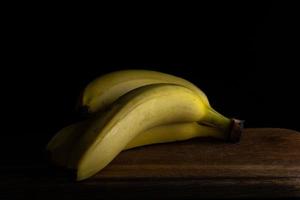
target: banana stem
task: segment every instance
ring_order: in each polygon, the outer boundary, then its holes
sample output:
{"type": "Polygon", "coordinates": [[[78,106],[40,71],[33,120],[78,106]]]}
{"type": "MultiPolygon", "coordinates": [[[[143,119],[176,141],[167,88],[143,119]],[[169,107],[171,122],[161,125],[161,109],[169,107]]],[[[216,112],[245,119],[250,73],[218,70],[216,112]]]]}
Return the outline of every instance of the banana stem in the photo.
{"type": "Polygon", "coordinates": [[[216,111],[212,108],[210,108],[209,107],[208,112],[204,118],[204,121],[202,122],[198,122],[215,128],[216,128],[220,130],[224,133],[224,139],[225,139],[232,142],[238,142],[240,139],[243,127],[243,121],[242,121],[235,119],[230,119],[222,115],[216,111]]]}

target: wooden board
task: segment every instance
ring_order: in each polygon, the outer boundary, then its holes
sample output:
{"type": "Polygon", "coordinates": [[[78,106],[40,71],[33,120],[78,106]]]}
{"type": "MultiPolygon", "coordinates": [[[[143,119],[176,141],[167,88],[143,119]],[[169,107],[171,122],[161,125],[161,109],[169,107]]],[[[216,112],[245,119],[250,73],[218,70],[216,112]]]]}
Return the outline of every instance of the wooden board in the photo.
{"type": "Polygon", "coordinates": [[[214,140],[201,138],[188,141],[166,144],[153,145],[123,152],[106,168],[91,179],[80,182],[76,182],[61,170],[56,170],[45,164],[30,166],[19,166],[15,168],[15,173],[6,181],[2,180],[0,186],[6,196],[14,195],[20,197],[35,199],[97,199],[117,197],[135,199],[147,198],[154,199],[172,199],[227,198],[259,198],[266,197],[273,198],[300,197],[300,133],[292,130],[282,129],[263,128],[258,129],[245,129],[240,143],[232,144],[214,140]]]}

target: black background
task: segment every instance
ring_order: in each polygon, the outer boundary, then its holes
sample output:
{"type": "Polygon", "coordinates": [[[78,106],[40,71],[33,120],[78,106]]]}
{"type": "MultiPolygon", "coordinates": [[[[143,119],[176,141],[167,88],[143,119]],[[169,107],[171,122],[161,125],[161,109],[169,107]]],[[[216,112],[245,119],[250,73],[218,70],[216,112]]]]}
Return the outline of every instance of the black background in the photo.
{"type": "Polygon", "coordinates": [[[12,14],[7,16],[10,21],[6,30],[8,45],[5,50],[8,61],[4,66],[10,73],[3,78],[6,90],[3,95],[8,102],[3,107],[9,111],[6,117],[10,119],[9,130],[1,133],[8,140],[3,140],[7,147],[13,143],[18,148],[10,148],[7,159],[22,157],[29,162],[42,158],[47,141],[61,128],[76,120],[78,116],[74,109],[79,93],[88,82],[102,74],[116,70],[138,68],[156,70],[180,76],[189,80],[199,86],[207,95],[213,107],[224,115],[246,120],[245,127],[276,127],[300,130],[298,114],[299,110],[299,75],[296,69],[299,67],[299,30],[298,32],[299,20],[297,6],[290,3],[242,1],[243,3],[216,2],[194,5],[184,5],[172,3],[165,5],[154,4],[132,5],[104,5],[92,10],[88,9],[73,9],[72,6],[54,10],[38,9],[33,12],[25,10],[19,15],[12,14]],[[24,156],[20,155],[21,149],[24,156]]]}

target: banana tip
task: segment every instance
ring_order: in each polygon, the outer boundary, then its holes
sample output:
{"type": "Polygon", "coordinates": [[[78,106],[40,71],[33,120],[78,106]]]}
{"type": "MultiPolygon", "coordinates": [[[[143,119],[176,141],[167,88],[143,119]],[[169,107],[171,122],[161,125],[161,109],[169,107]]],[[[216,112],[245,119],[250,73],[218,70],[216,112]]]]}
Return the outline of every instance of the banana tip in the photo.
{"type": "Polygon", "coordinates": [[[243,120],[233,119],[232,118],[232,122],[230,130],[228,137],[228,141],[231,142],[235,143],[240,141],[241,135],[242,135],[242,131],[244,126],[244,122],[243,120]]]}

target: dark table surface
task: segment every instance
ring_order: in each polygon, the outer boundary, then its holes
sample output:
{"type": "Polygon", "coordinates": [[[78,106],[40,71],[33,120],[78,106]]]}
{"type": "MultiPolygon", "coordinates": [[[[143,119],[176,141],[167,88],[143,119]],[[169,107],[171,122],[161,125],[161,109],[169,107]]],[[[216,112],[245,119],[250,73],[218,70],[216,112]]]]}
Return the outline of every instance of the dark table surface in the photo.
{"type": "Polygon", "coordinates": [[[2,165],[1,170],[0,195],[1,199],[91,199],[123,198],[138,199],[146,197],[154,199],[187,199],[214,198],[218,199],[229,198],[279,198],[300,197],[300,132],[284,129],[258,128],[260,129],[245,129],[240,143],[230,144],[208,138],[200,138],[187,141],[165,144],[152,145],[122,152],[110,165],[90,179],[80,182],[76,182],[72,172],[53,167],[45,160],[37,162],[30,162],[2,165]]]}

